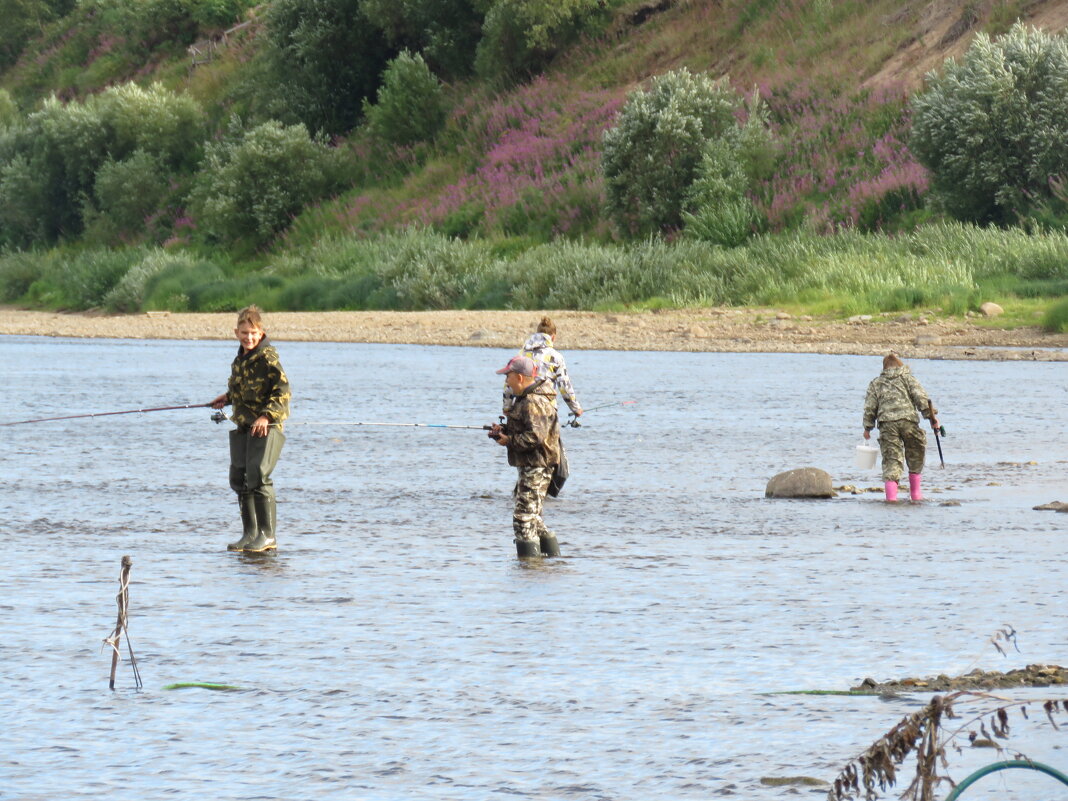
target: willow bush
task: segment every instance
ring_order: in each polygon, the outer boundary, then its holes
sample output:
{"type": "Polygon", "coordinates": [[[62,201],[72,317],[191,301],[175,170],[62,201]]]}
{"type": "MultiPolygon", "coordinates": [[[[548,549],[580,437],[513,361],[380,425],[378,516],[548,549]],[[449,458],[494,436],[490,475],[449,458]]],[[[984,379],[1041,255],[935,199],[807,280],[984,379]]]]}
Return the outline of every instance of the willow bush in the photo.
{"type": "Polygon", "coordinates": [[[1051,197],[1050,178],[1068,174],[1068,151],[1064,144],[1068,136],[1068,39],[1017,23],[1006,35],[994,39],[980,32],[960,60],[949,59],[940,74],[927,75],[927,87],[913,98],[911,149],[934,176],[932,187],[934,198],[959,219],[1006,224],[1016,223],[1037,201],[1051,197]]]}
{"type": "Polygon", "coordinates": [[[246,132],[235,125],[228,140],[208,145],[203,167],[197,177],[192,196],[192,205],[200,230],[217,241],[229,244],[242,244],[256,250],[271,241],[307,203],[322,198],[336,189],[342,180],[338,155],[322,139],[311,136],[303,124],[285,126],[277,121],[268,121],[246,132]]]}
{"type": "Polygon", "coordinates": [[[608,210],[620,231],[632,236],[644,236],[681,229],[686,211],[695,212],[728,196],[733,202],[743,198],[748,185],[747,164],[757,162],[757,151],[768,146],[763,110],[755,99],[745,123],[738,122],[744,99],[723,80],[714,81],[706,75],[683,69],[655,77],[646,88],[632,92],[618,117],[617,124],[604,133],[602,161],[608,210]]]}
{"type": "Polygon", "coordinates": [[[563,240],[509,251],[480,240],[459,240],[428,229],[411,229],[367,239],[338,238],[276,255],[267,267],[253,273],[220,259],[158,249],[56,251],[0,255],[0,300],[48,308],[170,309],[178,311],[232,310],[253,301],[270,310],[508,308],[596,309],[661,306],[809,304],[825,312],[858,313],[941,306],[949,313],[962,313],[996,297],[1060,298],[1068,287],[1068,235],[1056,232],[1044,235],[950,223],[895,236],[847,231],[830,238],[802,232],[780,235],[762,234],[733,249],[687,238],[670,244],[656,237],[624,245],[592,245],[563,240]]]}

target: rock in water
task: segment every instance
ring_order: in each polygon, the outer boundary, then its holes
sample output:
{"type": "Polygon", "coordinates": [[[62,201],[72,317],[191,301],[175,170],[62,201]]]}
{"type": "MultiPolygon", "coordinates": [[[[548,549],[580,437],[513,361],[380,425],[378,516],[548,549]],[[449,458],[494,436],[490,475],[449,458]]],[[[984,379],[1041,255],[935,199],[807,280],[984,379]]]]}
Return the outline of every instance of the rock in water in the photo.
{"type": "Polygon", "coordinates": [[[1068,503],[1057,501],[1051,501],[1053,502],[1033,507],[1033,510],[1050,510],[1060,512],[1068,512],[1068,503]]]}
{"type": "Polygon", "coordinates": [[[831,498],[837,496],[832,486],[831,476],[826,472],[816,467],[805,467],[784,472],[775,476],[768,482],[765,495],[770,498],[831,498]]]}

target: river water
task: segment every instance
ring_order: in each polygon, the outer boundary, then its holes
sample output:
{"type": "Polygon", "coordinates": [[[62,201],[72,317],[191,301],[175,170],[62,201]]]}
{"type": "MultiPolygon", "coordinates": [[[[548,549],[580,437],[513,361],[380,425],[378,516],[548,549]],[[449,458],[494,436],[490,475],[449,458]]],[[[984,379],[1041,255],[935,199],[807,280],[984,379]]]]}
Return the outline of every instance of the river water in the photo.
{"type": "MultiPolygon", "coordinates": [[[[294,389],[293,416],[275,480],[279,498],[279,551],[265,557],[225,552],[238,533],[237,509],[227,484],[226,426],[211,423],[206,408],[0,427],[0,609],[3,615],[0,750],[0,799],[620,799],[817,798],[825,789],[767,786],[762,778],[805,776],[826,780],[900,718],[929,700],[766,694],[775,691],[849,688],[861,681],[1066,662],[1065,517],[1031,507],[1058,498],[1066,500],[1064,367],[1055,363],[915,361],[911,367],[944,411],[946,469],[939,469],[932,442],[923,504],[884,505],[874,493],[817,502],[764,500],[765,482],[781,470],[809,465],[825,468],[838,484],[878,487],[878,474],[853,468],[864,388],[879,369],[878,359],[845,356],[583,351],[566,354],[583,404],[636,401],[589,412],[581,428],[565,430],[573,477],[545,517],[560,539],[563,558],[530,565],[516,561],[509,528],[513,470],[481,431],[322,424],[378,421],[481,425],[496,418],[506,350],[280,342],[278,348],[294,389]],[[120,664],[116,691],[107,690],[110,658],[100,645],[113,626],[119,562],[131,555],[130,633],[145,687],[137,692],[128,662],[120,664]],[[1016,627],[1019,648],[1002,657],[986,639],[1005,624],[1016,627]],[[226,683],[241,690],[164,689],[182,682],[226,683]]],[[[6,400],[0,421],[205,402],[223,390],[236,343],[1,337],[6,400]]],[[[1054,732],[1040,714],[1014,725],[1013,747],[1068,771],[1068,733],[1054,732]]],[[[971,788],[966,798],[1034,798],[1024,777],[1000,773],[971,788]]],[[[955,779],[997,758],[990,749],[949,752],[955,779]]],[[[1038,776],[1043,798],[1065,798],[1067,789],[1038,776]]],[[[1019,697],[1056,697],[1057,691],[1033,690],[1019,697]]]]}

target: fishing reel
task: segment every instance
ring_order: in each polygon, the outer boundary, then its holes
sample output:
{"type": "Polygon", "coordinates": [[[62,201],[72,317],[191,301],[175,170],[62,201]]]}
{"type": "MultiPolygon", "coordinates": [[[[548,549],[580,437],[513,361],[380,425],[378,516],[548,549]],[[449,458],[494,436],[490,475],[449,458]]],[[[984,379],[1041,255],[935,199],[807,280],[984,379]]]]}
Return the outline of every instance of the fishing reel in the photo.
{"type": "Polygon", "coordinates": [[[576,415],[572,414],[564,424],[566,427],[577,428],[581,427],[581,424],[578,419],[576,415]]]}
{"type": "Polygon", "coordinates": [[[222,423],[231,420],[222,410],[216,410],[210,417],[211,421],[217,424],[221,424],[222,423]]]}

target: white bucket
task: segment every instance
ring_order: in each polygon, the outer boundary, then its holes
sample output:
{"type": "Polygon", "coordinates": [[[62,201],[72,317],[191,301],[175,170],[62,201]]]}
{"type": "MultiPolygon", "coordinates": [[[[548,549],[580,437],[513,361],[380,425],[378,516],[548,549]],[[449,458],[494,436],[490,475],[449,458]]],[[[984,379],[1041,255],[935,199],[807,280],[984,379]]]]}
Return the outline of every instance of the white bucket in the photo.
{"type": "Polygon", "coordinates": [[[866,441],[865,441],[856,447],[854,461],[856,467],[863,469],[870,469],[875,467],[877,457],[879,453],[879,447],[866,441]]]}

